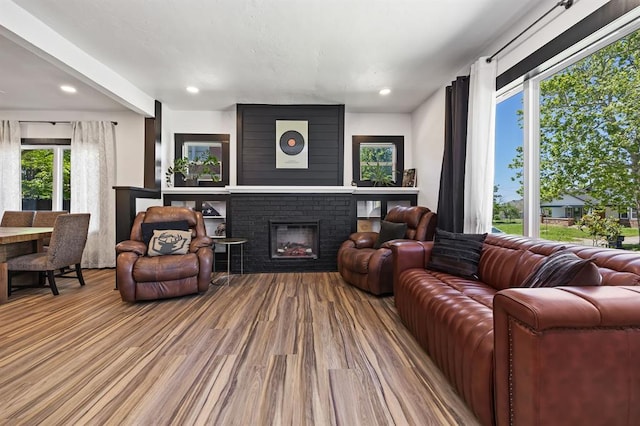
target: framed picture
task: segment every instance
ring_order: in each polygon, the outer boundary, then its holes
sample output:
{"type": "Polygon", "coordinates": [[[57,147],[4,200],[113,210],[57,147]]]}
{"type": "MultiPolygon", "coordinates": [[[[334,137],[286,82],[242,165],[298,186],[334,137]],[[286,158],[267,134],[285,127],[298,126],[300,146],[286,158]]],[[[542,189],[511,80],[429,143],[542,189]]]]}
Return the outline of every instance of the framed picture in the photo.
{"type": "Polygon", "coordinates": [[[417,169],[414,168],[410,169],[405,169],[403,172],[402,187],[415,187],[416,185],[416,170],[417,169]]]}

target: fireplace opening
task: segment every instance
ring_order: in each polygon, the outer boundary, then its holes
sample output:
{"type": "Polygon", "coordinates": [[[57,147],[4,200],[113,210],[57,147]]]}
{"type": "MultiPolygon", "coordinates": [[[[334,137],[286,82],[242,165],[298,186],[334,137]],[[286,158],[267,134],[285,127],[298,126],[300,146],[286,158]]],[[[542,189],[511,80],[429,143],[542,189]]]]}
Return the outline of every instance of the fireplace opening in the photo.
{"type": "Polygon", "coordinates": [[[275,221],[269,220],[270,230],[269,234],[270,242],[270,253],[272,259],[318,259],[319,221],[275,221]]]}

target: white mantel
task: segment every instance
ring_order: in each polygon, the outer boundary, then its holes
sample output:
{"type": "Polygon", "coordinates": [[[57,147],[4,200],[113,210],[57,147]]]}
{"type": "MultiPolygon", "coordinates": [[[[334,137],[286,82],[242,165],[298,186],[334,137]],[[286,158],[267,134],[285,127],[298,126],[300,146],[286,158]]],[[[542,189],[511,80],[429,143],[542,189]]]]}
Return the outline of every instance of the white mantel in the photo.
{"type": "Polygon", "coordinates": [[[309,194],[332,193],[361,194],[418,194],[419,189],[415,187],[367,187],[345,186],[243,186],[207,187],[178,187],[164,188],[162,193],[199,194],[203,193],[210,194],[216,193],[225,194],[269,194],[273,193],[278,194],[309,194]]]}

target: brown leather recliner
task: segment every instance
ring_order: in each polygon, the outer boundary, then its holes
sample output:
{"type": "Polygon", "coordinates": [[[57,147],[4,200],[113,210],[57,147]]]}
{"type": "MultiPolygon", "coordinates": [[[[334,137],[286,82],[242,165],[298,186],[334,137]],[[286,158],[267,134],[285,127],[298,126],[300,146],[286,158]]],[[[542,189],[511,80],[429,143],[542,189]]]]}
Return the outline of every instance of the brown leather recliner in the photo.
{"type": "Polygon", "coordinates": [[[146,212],[138,213],[132,226],[130,240],[123,241],[116,245],[116,281],[122,300],[129,302],[167,298],[190,294],[206,292],[209,287],[213,261],[212,240],[207,236],[202,214],[185,207],[149,207],[146,212]],[[175,221],[186,221],[192,234],[192,239],[187,254],[166,255],[147,257],[147,246],[143,240],[142,223],[173,222],[175,221]]]}
{"type": "MultiPolygon", "coordinates": [[[[393,293],[393,266],[391,249],[384,242],[377,250],[374,245],[378,237],[378,232],[357,232],[350,235],[348,240],[344,241],[339,249],[337,258],[338,270],[345,281],[352,285],[376,295],[393,293]]],[[[429,209],[421,206],[405,207],[398,206],[391,209],[383,220],[390,222],[406,223],[407,227],[404,239],[423,241],[432,240],[434,235],[437,222],[437,215],[429,209]]]]}

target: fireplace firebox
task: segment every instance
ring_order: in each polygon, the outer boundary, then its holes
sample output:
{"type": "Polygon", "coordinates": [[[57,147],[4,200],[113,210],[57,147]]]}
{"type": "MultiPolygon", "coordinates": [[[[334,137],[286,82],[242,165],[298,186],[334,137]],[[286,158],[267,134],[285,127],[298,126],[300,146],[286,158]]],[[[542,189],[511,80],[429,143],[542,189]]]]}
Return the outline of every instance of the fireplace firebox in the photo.
{"type": "Polygon", "coordinates": [[[280,221],[270,220],[269,225],[270,253],[271,259],[318,259],[319,237],[319,221],[280,221]]]}

